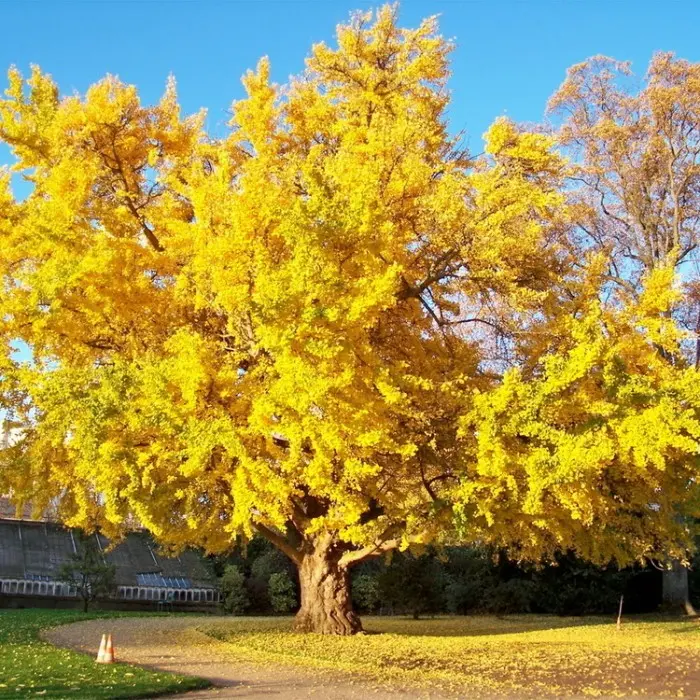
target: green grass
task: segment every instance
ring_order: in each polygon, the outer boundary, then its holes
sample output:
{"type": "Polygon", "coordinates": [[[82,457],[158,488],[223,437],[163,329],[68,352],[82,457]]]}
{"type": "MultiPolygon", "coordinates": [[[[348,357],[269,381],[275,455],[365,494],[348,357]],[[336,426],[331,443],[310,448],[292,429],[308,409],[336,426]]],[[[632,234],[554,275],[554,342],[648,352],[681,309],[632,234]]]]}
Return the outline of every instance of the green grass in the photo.
{"type": "Polygon", "coordinates": [[[37,697],[38,698],[70,698],[87,700],[141,698],[205,687],[210,684],[202,679],[156,672],[125,664],[104,665],[96,664],[94,658],[77,652],[57,648],[39,639],[40,630],[63,624],[95,618],[125,616],[118,613],[98,612],[86,614],[70,610],[23,609],[0,611],[0,700],[37,697]]]}
{"type": "Polygon", "coordinates": [[[221,650],[253,662],[286,663],[363,675],[376,681],[397,682],[402,685],[440,687],[475,697],[492,694],[520,697],[536,697],[578,695],[700,697],[700,624],[689,620],[654,617],[629,617],[618,632],[612,618],[567,618],[527,615],[502,617],[457,617],[415,621],[402,618],[362,618],[367,634],[346,639],[297,634],[291,631],[289,619],[241,619],[202,626],[202,630],[222,643],[221,650]]]}

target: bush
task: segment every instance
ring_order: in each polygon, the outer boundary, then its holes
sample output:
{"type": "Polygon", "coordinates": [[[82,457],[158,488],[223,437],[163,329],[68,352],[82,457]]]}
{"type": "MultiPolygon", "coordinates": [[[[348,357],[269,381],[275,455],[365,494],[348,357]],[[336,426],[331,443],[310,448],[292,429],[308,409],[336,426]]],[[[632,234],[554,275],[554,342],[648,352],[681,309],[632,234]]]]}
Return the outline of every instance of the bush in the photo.
{"type": "Polygon", "coordinates": [[[221,590],[223,599],[222,606],[225,612],[236,614],[243,614],[250,604],[245,584],[245,576],[238,566],[230,565],[225,568],[224,574],[221,579],[221,590]]]}
{"type": "Polygon", "coordinates": [[[87,612],[91,602],[111,594],[115,586],[116,569],[114,565],[106,564],[94,538],[81,533],[78,537],[80,548],[77,554],[72,555],[69,561],[61,565],[57,573],[57,580],[62,581],[76,587],[79,595],[83,600],[83,611],[87,612]]]}
{"type": "Polygon", "coordinates": [[[285,613],[290,611],[297,607],[297,599],[294,584],[289,575],[285,572],[279,572],[270,574],[268,586],[268,593],[272,608],[276,613],[285,613]]]}
{"type": "Polygon", "coordinates": [[[484,581],[480,581],[473,579],[450,579],[445,591],[445,601],[447,611],[453,614],[466,614],[482,607],[487,588],[484,581]]]}
{"type": "Polygon", "coordinates": [[[689,595],[691,601],[696,608],[700,607],[700,557],[696,557],[694,564],[689,571],[689,595]]]}
{"type": "Polygon", "coordinates": [[[250,575],[247,581],[247,585],[252,607],[257,610],[263,612],[276,611],[270,596],[270,578],[275,574],[284,574],[292,584],[293,592],[296,570],[290,559],[278,550],[270,548],[261,552],[254,558],[250,559],[250,575]]]}
{"type": "Polygon", "coordinates": [[[416,620],[423,613],[435,614],[444,610],[444,593],[446,581],[442,565],[433,553],[417,556],[400,553],[393,556],[391,563],[379,577],[379,588],[382,603],[387,603],[397,610],[412,614],[416,620]]]}
{"type": "MultiPolygon", "coordinates": [[[[484,547],[450,547],[442,551],[440,558],[430,549],[422,556],[397,552],[387,559],[370,559],[352,569],[352,596],[355,607],[362,613],[373,613],[383,609],[416,615],[446,611],[454,614],[524,612],[551,613],[563,615],[612,614],[617,612],[620,596],[624,593],[625,612],[651,612],[657,608],[661,597],[661,573],[651,567],[638,566],[622,569],[610,566],[604,568],[585,563],[572,553],[561,553],[554,564],[538,566],[510,561],[503,553],[484,547]]],[[[261,538],[255,537],[246,546],[240,545],[229,554],[214,561],[220,574],[234,566],[238,571],[229,603],[223,602],[232,612],[253,611],[260,613],[290,611],[290,582],[293,594],[298,590],[296,568],[290,560],[261,538]],[[270,595],[280,585],[280,600],[273,603],[270,595]],[[282,574],[271,584],[271,579],[274,574],[282,574]],[[241,592],[241,576],[245,583],[241,592]]],[[[700,605],[700,561],[689,572],[690,594],[696,605],[700,605]]]]}
{"type": "Polygon", "coordinates": [[[635,573],[632,569],[620,570],[613,566],[606,568],[598,567],[580,560],[571,554],[559,556],[555,565],[549,566],[533,573],[533,579],[539,586],[535,611],[565,615],[610,614],[617,612],[620,596],[624,593],[629,605],[633,599],[633,591],[626,590],[635,573]]]}
{"type": "Polygon", "coordinates": [[[374,612],[377,608],[380,602],[380,591],[379,582],[377,577],[369,574],[361,574],[353,578],[352,583],[352,598],[354,606],[363,612],[368,613],[374,612]]]}
{"type": "Polygon", "coordinates": [[[621,593],[613,590],[608,586],[598,586],[593,582],[587,585],[580,583],[562,583],[557,586],[540,586],[541,592],[537,608],[544,612],[562,615],[582,615],[606,613],[611,614],[617,610],[621,593]]]}
{"type": "Polygon", "coordinates": [[[250,567],[250,577],[263,580],[267,583],[272,575],[276,573],[286,573],[291,576],[295,568],[289,558],[277,549],[270,549],[259,556],[252,561],[250,567]]]}
{"type": "Polygon", "coordinates": [[[499,614],[518,613],[530,612],[536,599],[538,587],[533,581],[522,578],[514,578],[507,581],[502,582],[487,591],[484,601],[484,609],[488,612],[499,614]]]}
{"type": "Polygon", "coordinates": [[[487,591],[498,584],[498,579],[493,562],[487,555],[486,551],[463,548],[453,548],[448,551],[448,557],[445,567],[447,579],[447,585],[445,591],[445,602],[447,610],[454,614],[465,614],[472,611],[483,609],[487,591]]]}

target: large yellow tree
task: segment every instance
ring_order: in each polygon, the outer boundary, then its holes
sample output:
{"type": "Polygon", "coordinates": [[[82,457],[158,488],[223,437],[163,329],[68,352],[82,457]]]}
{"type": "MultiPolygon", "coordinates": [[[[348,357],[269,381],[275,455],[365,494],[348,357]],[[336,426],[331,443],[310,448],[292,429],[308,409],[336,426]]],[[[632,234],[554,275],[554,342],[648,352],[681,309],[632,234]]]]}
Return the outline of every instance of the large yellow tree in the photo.
{"type": "Polygon", "coordinates": [[[432,541],[488,541],[533,558],[571,547],[596,560],[646,557],[662,546],[684,552],[693,534],[675,516],[697,507],[698,387],[695,370],[667,361],[682,340],[662,320],[673,295],[673,275],[664,270],[646,280],[651,294],[606,305],[604,263],[577,247],[564,185],[568,166],[553,150],[553,140],[500,119],[487,131],[484,156],[471,160],[447,130],[449,45],[430,18],[413,31],[398,28],[395,6],[357,16],[337,31],[337,47],[314,46],[304,74],[283,89],[270,83],[267,60],[243,78],[248,97],[234,104],[230,136],[219,141],[206,136],[203,116],[181,117],[172,83],[158,106],[142,106],[135,89],[110,76],[81,96],[61,97],[51,78],[35,69],[27,81],[14,69],[0,111],[0,137],[16,154],[15,170],[31,181],[32,192],[24,201],[12,196],[8,172],[0,190],[0,343],[0,400],[16,432],[0,455],[0,490],[41,510],[51,502],[66,523],[118,535],[132,522],[143,524],[165,545],[226,550],[237,537],[261,533],[290,557],[299,568],[302,602],[296,625],[303,630],[349,635],[362,628],[349,603],[349,568],[370,556],[432,541]]]}

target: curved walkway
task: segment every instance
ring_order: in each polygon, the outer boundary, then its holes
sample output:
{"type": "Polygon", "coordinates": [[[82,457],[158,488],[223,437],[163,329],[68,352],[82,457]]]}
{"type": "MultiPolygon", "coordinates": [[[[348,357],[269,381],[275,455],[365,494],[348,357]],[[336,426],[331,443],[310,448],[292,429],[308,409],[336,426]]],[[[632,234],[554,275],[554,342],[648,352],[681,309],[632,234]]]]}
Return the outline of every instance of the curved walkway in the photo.
{"type": "Polygon", "coordinates": [[[95,655],[103,632],[112,632],[118,660],[141,665],[162,671],[174,672],[206,678],[214,684],[213,688],[169,697],[195,700],[234,698],[290,700],[300,698],[351,700],[366,699],[368,695],[377,700],[406,700],[410,698],[447,698],[447,695],[418,690],[389,689],[353,676],[294,667],[277,666],[269,667],[236,661],[223,645],[193,628],[200,624],[213,625],[235,624],[234,620],[218,620],[212,617],[189,616],[185,617],[152,617],[93,620],[66,625],[49,630],[41,635],[44,639],[58,646],[67,647],[95,655]]]}

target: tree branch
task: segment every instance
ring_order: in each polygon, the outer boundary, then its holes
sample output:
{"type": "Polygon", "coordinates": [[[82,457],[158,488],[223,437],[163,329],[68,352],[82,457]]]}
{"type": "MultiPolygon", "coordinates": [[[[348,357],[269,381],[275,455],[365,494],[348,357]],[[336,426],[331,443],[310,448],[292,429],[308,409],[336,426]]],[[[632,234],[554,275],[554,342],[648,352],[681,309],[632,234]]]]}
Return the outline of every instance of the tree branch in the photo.
{"type": "Polygon", "coordinates": [[[391,539],[378,544],[370,545],[360,549],[346,552],[342,555],[339,561],[339,566],[351,566],[360,562],[367,558],[376,557],[399,546],[401,540],[395,539],[391,539]]]}
{"type": "Polygon", "coordinates": [[[256,531],[296,563],[300,564],[303,558],[302,552],[291,544],[285,537],[264,525],[260,523],[254,523],[253,526],[256,531]]]}
{"type": "Polygon", "coordinates": [[[488,326],[505,335],[506,331],[502,327],[495,323],[488,320],[476,317],[472,318],[458,319],[459,320],[449,321],[443,322],[442,326],[443,325],[453,326],[458,325],[472,323],[481,323],[488,326]]]}

